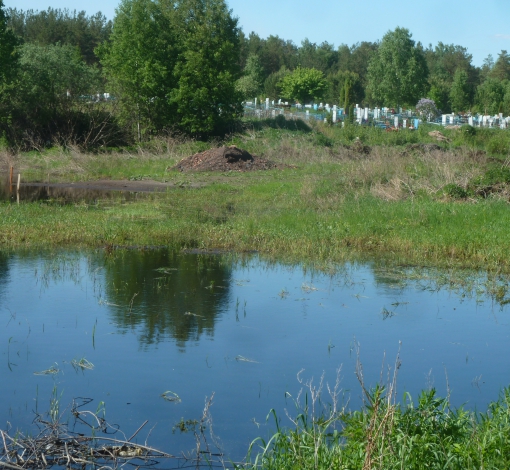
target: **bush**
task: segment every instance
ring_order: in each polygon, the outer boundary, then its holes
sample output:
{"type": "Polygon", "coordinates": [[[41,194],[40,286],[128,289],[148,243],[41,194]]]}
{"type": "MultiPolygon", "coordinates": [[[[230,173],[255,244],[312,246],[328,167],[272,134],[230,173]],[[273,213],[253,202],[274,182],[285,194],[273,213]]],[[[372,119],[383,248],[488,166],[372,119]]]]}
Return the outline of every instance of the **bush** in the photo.
{"type": "Polygon", "coordinates": [[[491,186],[500,183],[510,183],[510,168],[506,167],[496,166],[489,169],[482,175],[478,177],[471,182],[476,186],[491,186]]]}
{"type": "Polygon", "coordinates": [[[454,199],[463,199],[467,198],[468,194],[468,193],[465,189],[458,185],[453,183],[451,184],[447,184],[447,185],[443,187],[443,193],[448,196],[454,199]]]}
{"type": "Polygon", "coordinates": [[[495,155],[500,154],[508,154],[510,149],[510,144],[509,139],[507,134],[501,131],[497,131],[497,134],[490,138],[487,144],[486,148],[488,153],[495,155]]]}
{"type": "Polygon", "coordinates": [[[472,126],[467,124],[460,127],[462,128],[460,129],[463,136],[468,137],[474,137],[476,134],[476,128],[475,128],[472,126]]]}

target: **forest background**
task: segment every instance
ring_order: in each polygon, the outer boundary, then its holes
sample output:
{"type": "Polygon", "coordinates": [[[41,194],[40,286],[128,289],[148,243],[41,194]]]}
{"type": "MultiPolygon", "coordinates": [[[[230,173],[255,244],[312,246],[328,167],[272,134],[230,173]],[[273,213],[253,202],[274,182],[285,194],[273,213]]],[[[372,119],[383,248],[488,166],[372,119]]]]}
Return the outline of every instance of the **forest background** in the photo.
{"type": "Polygon", "coordinates": [[[461,45],[440,43],[426,47],[414,41],[409,30],[400,27],[390,31],[379,41],[336,46],[327,42],[316,44],[306,39],[299,45],[278,36],[260,37],[255,31],[246,36],[238,25],[238,21],[223,0],[122,0],[112,22],[103,15],[50,8],[46,11],[21,10],[4,7],[0,0],[0,140],[3,147],[38,148],[54,144],[65,145],[70,143],[87,148],[118,145],[150,139],[163,133],[179,133],[204,139],[236,130],[243,113],[242,102],[256,97],[304,102],[321,101],[347,108],[355,104],[363,106],[415,106],[420,97],[432,99],[443,113],[453,112],[510,113],[510,54],[503,49],[495,59],[490,54],[480,67],[473,65],[471,53],[461,45]]]}

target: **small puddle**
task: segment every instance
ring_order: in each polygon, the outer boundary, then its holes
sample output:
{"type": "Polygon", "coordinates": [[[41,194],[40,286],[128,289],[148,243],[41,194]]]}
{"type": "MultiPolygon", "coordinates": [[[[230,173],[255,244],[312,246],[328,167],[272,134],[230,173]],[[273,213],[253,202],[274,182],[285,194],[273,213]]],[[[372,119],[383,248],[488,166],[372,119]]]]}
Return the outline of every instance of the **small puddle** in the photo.
{"type": "Polygon", "coordinates": [[[74,397],[94,398],[88,409],[94,411],[103,402],[108,420],[130,437],[147,419],[149,423],[139,434],[136,441],[175,454],[195,448],[194,435],[187,424],[201,419],[206,399],[215,393],[211,410],[215,434],[221,441],[222,452],[237,462],[243,458],[253,438],[273,435],[274,422],[265,423],[269,410],[275,409],[284,426],[291,425],[284,413],[297,414],[293,401],[302,387],[297,377],[318,384],[321,376],[333,387],[338,374],[342,390],[338,399],[352,409],[360,407],[361,390],[354,373],[358,345],[366,386],[373,386],[393,368],[400,348],[397,400],[407,392],[416,400],[420,391],[434,386],[441,397],[450,393],[451,405],[482,410],[509,382],[510,360],[510,306],[494,302],[486,276],[466,273],[469,289],[446,290],[425,275],[413,281],[371,263],[341,266],[334,276],[262,260],[256,255],[203,254],[159,251],[120,251],[107,256],[104,252],[0,253],[0,377],[0,427],[29,430],[35,413],[47,411],[56,393],[63,418],[74,397]]]}
{"type": "Polygon", "coordinates": [[[49,201],[64,204],[80,203],[93,204],[101,200],[120,199],[130,201],[143,197],[150,192],[154,192],[154,189],[145,188],[142,186],[133,190],[128,190],[120,185],[115,189],[102,189],[99,184],[90,183],[84,184],[55,183],[50,185],[43,183],[21,183],[18,193],[15,185],[10,192],[8,181],[0,185],[0,200],[14,202],[26,202],[49,201]]]}

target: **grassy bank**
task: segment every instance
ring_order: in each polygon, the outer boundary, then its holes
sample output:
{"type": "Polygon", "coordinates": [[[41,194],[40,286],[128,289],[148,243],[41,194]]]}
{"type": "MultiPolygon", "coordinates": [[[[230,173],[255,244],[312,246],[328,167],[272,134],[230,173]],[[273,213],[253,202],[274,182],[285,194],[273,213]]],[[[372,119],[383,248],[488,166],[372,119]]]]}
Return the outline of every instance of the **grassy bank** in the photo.
{"type": "Polygon", "coordinates": [[[388,133],[378,129],[351,127],[345,129],[322,127],[312,128],[287,122],[279,126],[272,121],[248,126],[245,132],[230,136],[225,142],[207,143],[172,139],[160,140],[133,149],[113,150],[98,154],[83,154],[75,149],[60,149],[14,156],[3,154],[5,165],[13,164],[26,180],[74,181],[103,178],[120,179],[152,179],[174,183],[175,187],[162,194],[152,194],[129,203],[122,199],[70,205],[48,202],[13,204],[5,202],[0,205],[0,247],[10,250],[23,247],[161,245],[183,248],[257,250],[267,255],[320,262],[337,261],[354,256],[383,256],[404,263],[444,266],[465,266],[510,272],[510,206],[510,171],[506,165],[506,146],[510,133],[484,129],[471,135],[458,131],[444,131],[450,140],[436,145],[425,127],[416,132],[388,133]],[[180,173],[167,169],[184,157],[219,143],[236,144],[251,152],[288,166],[282,170],[241,173],[180,173]],[[503,144],[495,152],[494,139],[503,144]]]}
{"type": "Polygon", "coordinates": [[[269,440],[259,439],[252,444],[248,458],[250,464],[243,467],[249,469],[342,469],[404,469],[408,470],[431,469],[499,469],[508,468],[510,464],[510,390],[505,388],[498,400],[489,404],[487,412],[470,412],[463,409],[451,409],[447,399],[438,397],[434,390],[424,391],[415,403],[408,395],[403,403],[394,403],[391,392],[382,387],[365,393],[365,406],[360,411],[348,412],[331,408],[314,415],[311,409],[321,408],[314,394],[307,395],[308,405],[295,417],[291,417],[291,427],[280,427],[276,418],[276,432],[269,440]]]}

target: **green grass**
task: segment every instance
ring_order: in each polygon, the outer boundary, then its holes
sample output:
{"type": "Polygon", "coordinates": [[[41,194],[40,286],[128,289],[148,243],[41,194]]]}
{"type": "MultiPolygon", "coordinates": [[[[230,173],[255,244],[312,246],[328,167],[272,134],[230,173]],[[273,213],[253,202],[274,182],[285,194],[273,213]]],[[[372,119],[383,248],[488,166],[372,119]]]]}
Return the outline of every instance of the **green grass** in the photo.
{"type": "MultiPolygon", "coordinates": [[[[154,141],[139,148],[95,154],[83,154],[74,149],[10,157],[23,172],[24,181],[32,179],[68,181],[102,178],[127,179],[151,178],[175,183],[178,187],[127,202],[121,198],[90,204],[61,205],[54,203],[0,203],[0,248],[7,249],[57,247],[102,247],[142,245],[246,251],[257,250],[266,255],[321,264],[362,257],[378,257],[415,265],[471,267],[510,272],[509,200],[510,184],[504,155],[495,158],[479,152],[474,143],[456,148],[453,143],[440,144],[443,150],[423,150],[406,144],[433,142],[425,126],[416,132],[387,133],[379,129],[350,126],[344,129],[321,126],[311,128],[290,122],[280,128],[272,121],[263,121],[247,127],[246,131],[228,137],[224,144],[236,144],[255,154],[288,166],[281,170],[240,173],[181,173],[167,170],[181,158],[213,145],[202,142],[167,140],[154,141]],[[356,151],[356,137],[372,147],[368,154],[356,151]]],[[[477,129],[474,136],[460,131],[444,131],[453,139],[493,138],[508,139],[509,132],[477,129]]]]}
{"type": "Polygon", "coordinates": [[[252,443],[245,469],[289,470],[328,469],[404,469],[408,470],[435,469],[456,469],[469,470],[510,468],[510,389],[505,389],[497,400],[489,405],[485,413],[467,411],[462,408],[451,409],[448,399],[438,397],[433,389],[421,393],[416,404],[408,394],[402,403],[393,403],[393,399],[383,386],[366,392],[364,407],[358,411],[350,412],[328,408],[314,415],[310,401],[317,408],[319,404],[310,393],[307,397],[307,405],[299,411],[288,428],[281,427],[275,414],[276,433],[267,440],[258,439],[252,443]]]}

